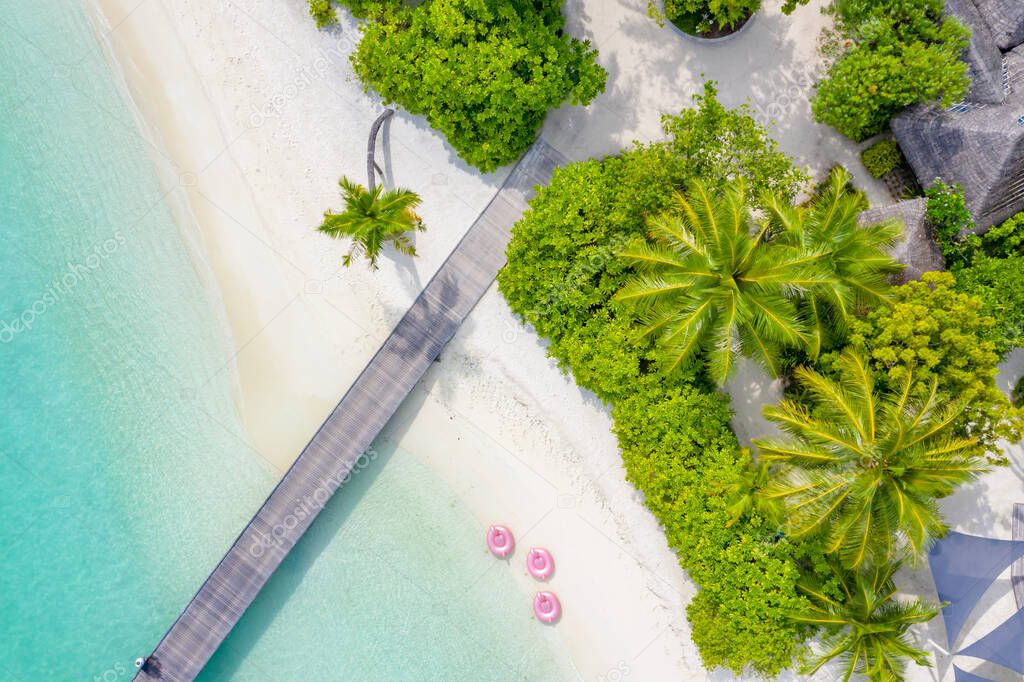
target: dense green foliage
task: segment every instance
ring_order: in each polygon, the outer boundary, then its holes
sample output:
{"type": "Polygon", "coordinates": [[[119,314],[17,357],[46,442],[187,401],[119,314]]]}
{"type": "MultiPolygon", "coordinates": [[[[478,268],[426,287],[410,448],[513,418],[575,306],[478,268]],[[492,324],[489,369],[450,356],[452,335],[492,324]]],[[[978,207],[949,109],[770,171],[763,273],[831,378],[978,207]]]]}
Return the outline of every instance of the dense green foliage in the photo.
{"type": "Polygon", "coordinates": [[[762,195],[767,215],[754,230],[742,179],[726,185],[722,192],[713,192],[702,181],[693,180],[686,196],[676,195],[665,211],[647,218],[647,239],[633,238],[620,255],[638,271],[614,297],[635,310],[644,334],[656,338],[661,366],[668,374],[702,360],[711,378],[721,385],[730,374],[740,353],[756,359],[775,377],[783,373],[784,348],[799,348],[816,358],[822,348],[837,343],[845,332],[847,318],[858,309],[884,301],[888,285],[886,276],[901,269],[886,252],[900,235],[899,225],[887,224],[860,228],[856,221],[865,204],[862,196],[849,190],[849,174],[837,168],[810,204],[799,208],[776,196],[762,195]]]}
{"type": "Polygon", "coordinates": [[[663,526],[669,545],[677,552],[681,564],[702,589],[687,608],[694,639],[707,666],[723,665],[739,672],[748,664],[766,674],[774,674],[789,663],[807,630],[787,618],[790,612],[805,606],[796,586],[801,574],[800,566],[807,549],[777,536],[776,527],[752,510],[739,523],[731,524],[732,515],[723,492],[734,486],[743,475],[748,458],[739,447],[729,427],[729,411],[726,397],[689,384],[671,386],[650,375],[633,387],[628,397],[614,403],[613,415],[628,479],[644,494],[646,504],[663,526]]]}
{"type": "Polygon", "coordinates": [[[761,0],[665,0],[664,5],[666,15],[671,21],[683,15],[696,15],[702,18],[696,27],[698,33],[706,33],[717,27],[728,29],[734,28],[761,7],[761,0]]]}
{"type": "MultiPolygon", "coordinates": [[[[869,358],[880,390],[897,390],[911,374],[916,379],[911,398],[918,400],[927,399],[932,381],[936,381],[940,403],[960,402],[963,407],[953,425],[958,435],[977,439],[979,450],[987,452],[991,458],[999,460],[996,442],[1001,436],[1015,440],[1020,437],[1020,417],[994,382],[1000,357],[990,335],[996,321],[983,314],[983,302],[976,297],[956,291],[952,274],[942,272],[924,274],[922,281],[913,281],[893,289],[890,303],[851,323],[850,344],[869,358]]],[[[838,358],[832,357],[833,367],[838,358]]]]}
{"type": "Polygon", "coordinates": [[[633,273],[616,254],[631,240],[646,233],[645,217],[669,206],[677,189],[685,190],[696,177],[711,185],[742,177],[748,186],[793,196],[803,177],[744,111],[726,111],[718,102],[710,84],[695,108],[664,120],[668,141],[637,146],[617,157],[572,164],[557,169],[550,185],[540,191],[513,232],[506,268],[499,274],[499,287],[512,309],[549,341],[548,351],[578,382],[611,404],[628,478],[644,493],[646,503],[665,528],[668,542],[702,590],[687,609],[697,644],[708,667],[722,665],[738,671],[749,665],[770,676],[787,666],[800,649],[807,629],[787,617],[804,602],[795,585],[815,553],[777,536],[775,521],[766,521],[758,504],[734,504],[734,491],[743,491],[749,459],[730,432],[727,399],[691,377],[664,378],[652,361],[652,342],[635,334],[630,317],[612,297],[633,273]]]}
{"type": "Polygon", "coordinates": [[[411,231],[424,231],[425,227],[414,209],[420,204],[420,197],[409,190],[401,188],[386,191],[379,184],[372,191],[343,177],[339,182],[346,207],[342,213],[325,212],[323,221],[317,230],[333,238],[352,238],[352,246],[343,259],[343,265],[349,266],[353,257],[360,254],[365,255],[372,269],[377,269],[377,261],[385,245],[390,243],[400,253],[416,256],[415,248],[406,235],[411,231]]]}
{"type": "MultiPolygon", "coordinates": [[[[918,654],[903,641],[907,624],[934,616],[932,607],[893,600],[890,565],[878,565],[880,579],[864,587],[839,561],[863,566],[903,544],[920,549],[942,528],[934,503],[959,481],[936,475],[938,465],[972,468],[1000,432],[1010,434],[1013,424],[990,422],[999,411],[992,380],[998,356],[985,336],[992,322],[979,313],[980,302],[953,289],[951,278],[887,289],[884,275],[896,268],[883,251],[896,234],[892,225],[860,229],[855,222],[864,202],[839,171],[802,208],[790,205],[802,177],[746,114],[723,109],[710,86],[696,108],[664,120],[667,141],[636,146],[618,156],[558,168],[549,186],[540,190],[514,231],[498,286],[512,309],[549,341],[548,353],[583,386],[610,404],[627,476],[664,529],[668,543],[700,589],[686,611],[705,666],[772,675],[804,658],[806,640],[830,613],[825,657],[848,655],[849,667],[881,680],[918,654]],[[821,303],[824,350],[848,342],[860,358],[861,391],[850,378],[834,388],[846,362],[838,349],[819,356],[819,370],[799,370],[799,377],[819,377],[819,394],[806,385],[769,413],[793,425],[793,439],[843,461],[830,467],[752,462],[731,431],[727,398],[707,383],[711,363],[696,362],[675,374],[664,374],[655,335],[641,335],[626,304],[614,296],[639,274],[619,253],[660,253],[668,266],[658,274],[663,282],[728,263],[729,246],[762,240],[780,249],[804,251],[809,262],[827,260],[830,294],[817,299],[796,280],[786,294],[802,316],[813,317],[809,301],[821,303]],[[847,507],[807,515],[779,503],[781,486],[800,469],[845,485],[847,507]],[[841,456],[819,439],[865,430],[869,412],[877,430],[863,440],[877,467],[851,449],[841,456]],[[867,525],[877,545],[852,553],[852,538],[867,525]],[[763,218],[757,232],[743,232],[752,204],[763,218]],[[885,490],[873,501],[853,493],[871,488],[872,480],[885,490]],[[857,517],[857,505],[868,508],[869,525],[857,517]],[[855,416],[851,418],[833,399],[838,394],[855,416]],[[850,319],[847,331],[833,320],[840,314],[850,319]],[[968,406],[952,415],[956,398],[968,406]],[[832,524],[847,538],[837,544],[832,524]],[[868,293],[851,291],[868,280],[868,293]],[[811,530],[801,534],[795,523],[804,522],[811,530]],[[646,234],[656,243],[641,246],[646,234]]],[[[746,261],[721,267],[721,277],[748,272],[746,261]]]]}
{"type": "Polygon", "coordinates": [[[395,9],[403,5],[403,0],[309,0],[310,14],[320,29],[335,23],[338,19],[333,5],[338,4],[347,7],[354,17],[363,19],[380,14],[390,9],[395,9]]]}
{"type": "Polygon", "coordinates": [[[794,199],[798,189],[810,179],[805,172],[794,167],[792,160],[779,150],[777,144],[764,127],[756,123],[747,104],[733,110],[728,109],[719,102],[714,81],[705,83],[703,94],[695,96],[696,108],[683,110],[679,115],[662,117],[663,127],[669,138],[662,150],[668,154],[670,162],[677,165],[680,171],[702,180],[708,187],[715,187],[729,180],[740,178],[744,180],[749,197],[756,203],[769,194],[788,200],[794,199]]]}
{"type": "Polygon", "coordinates": [[[961,235],[974,228],[974,222],[967,208],[962,188],[958,186],[951,186],[939,181],[924,191],[927,199],[926,218],[945,260],[947,268],[954,269],[963,265],[969,260],[970,245],[961,239],[961,235]]]}
{"type": "Polygon", "coordinates": [[[700,181],[693,181],[686,196],[677,195],[670,210],[648,219],[648,239],[634,239],[620,254],[638,272],[615,297],[637,309],[644,333],[656,338],[664,372],[671,373],[701,357],[706,361],[709,374],[720,385],[732,373],[738,353],[754,357],[774,376],[780,375],[780,347],[804,345],[805,328],[791,294],[832,283],[827,256],[770,240],[767,222],[754,232],[742,181],[728,184],[721,195],[716,195],[700,181]]]}
{"type": "Polygon", "coordinates": [[[846,681],[859,674],[879,682],[893,682],[904,679],[903,673],[908,659],[922,666],[931,666],[928,654],[916,647],[906,634],[910,626],[929,621],[939,613],[939,606],[919,599],[913,601],[893,600],[897,589],[893,577],[902,564],[895,562],[876,566],[866,571],[840,572],[839,595],[831,596],[826,586],[809,581],[800,585],[813,602],[813,607],[796,615],[798,621],[824,627],[827,634],[823,641],[823,653],[803,671],[808,674],[815,673],[828,662],[838,659],[841,664],[842,679],[846,681]]]}
{"type": "MultiPolygon", "coordinates": [[[[867,199],[851,188],[849,172],[838,166],[806,205],[797,207],[774,197],[768,205],[768,224],[775,243],[797,249],[800,253],[821,258],[827,266],[830,279],[827,286],[811,287],[799,300],[799,310],[805,323],[804,349],[810,358],[816,358],[824,350],[839,346],[845,339],[848,319],[857,312],[885,301],[889,288],[888,277],[903,269],[890,255],[890,250],[903,231],[898,223],[892,222],[863,226],[858,225],[860,213],[867,208],[867,199]]],[[[787,285],[792,292],[794,286],[791,281],[787,285]]]]}
{"type": "Polygon", "coordinates": [[[895,140],[887,139],[873,144],[862,152],[861,160],[871,176],[877,178],[881,178],[901,166],[904,162],[902,154],[895,140]]]}
{"type": "Polygon", "coordinates": [[[684,188],[688,179],[698,177],[711,185],[742,177],[749,188],[791,197],[805,179],[743,108],[729,112],[719,103],[712,83],[696,99],[697,107],[662,119],[668,140],[635,147],[616,157],[577,163],[557,169],[550,185],[531,201],[529,212],[518,225],[507,252],[510,265],[498,275],[499,286],[509,305],[550,342],[548,352],[565,369],[572,368],[577,383],[611,402],[652,358],[648,342],[637,338],[623,306],[609,299],[622,287],[630,271],[616,255],[630,240],[646,233],[645,216],[659,212],[671,204],[675,188],[684,188]]]}
{"type": "Polygon", "coordinates": [[[1014,387],[1011,396],[1012,404],[1018,408],[1024,408],[1024,377],[1020,377],[1014,387]]]}
{"type": "Polygon", "coordinates": [[[975,234],[975,225],[966,205],[962,190],[959,186],[948,186],[940,181],[926,191],[927,201],[927,218],[948,267],[955,275],[957,289],[981,300],[983,315],[994,319],[994,325],[983,337],[993,343],[997,353],[1001,356],[1024,341],[1024,213],[1011,217],[1003,223],[992,227],[982,235],[975,234]]]}
{"type": "Polygon", "coordinates": [[[956,20],[944,14],[942,0],[834,0],[831,10],[836,17],[838,42],[845,47],[833,60],[812,101],[812,110],[817,121],[833,126],[839,132],[859,142],[882,131],[892,117],[910,104],[940,100],[947,106],[964,97],[969,85],[966,64],[959,58],[969,39],[969,31],[956,20]]]}
{"type": "Polygon", "coordinates": [[[907,371],[890,390],[876,390],[872,369],[860,353],[849,348],[839,356],[837,379],[828,378],[813,369],[798,368],[794,374],[803,391],[801,400],[787,400],[765,410],[766,417],[780,428],[784,436],[756,440],[760,460],[783,464],[763,494],[787,501],[786,529],[791,536],[820,535],[825,539],[824,552],[837,554],[843,566],[852,570],[892,562],[907,548],[919,558],[946,529],[934,499],[947,496],[985,469],[977,459],[974,440],[955,436],[951,426],[960,416],[962,403],[940,402],[936,379],[933,375],[924,398],[916,399],[916,371],[907,371]]]}
{"type": "Polygon", "coordinates": [[[310,0],[309,5],[310,16],[314,19],[318,28],[323,28],[337,22],[337,16],[334,9],[331,5],[331,0],[310,0]]]}
{"type": "Polygon", "coordinates": [[[985,338],[991,342],[998,355],[1003,356],[1012,349],[1024,345],[1024,255],[1001,258],[979,255],[972,260],[970,265],[955,272],[957,289],[981,301],[983,315],[992,319],[994,323],[985,338]]]}
{"type": "MultiPolygon", "coordinates": [[[[763,0],[663,0],[664,12],[659,11],[655,0],[648,0],[649,15],[661,20],[667,18],[688,33],[696,35],[706,34],[716,30],[732,30],[761,8],[763,0]]],[[[791,14],[798,5],[806,5],[810,0],[785,0],[782,9],[785,14],[791,14]]]]}
{"type": "Polygon", "coordinates": [[[415,7],[401,6],[377,13],[361,27],[362,37],[351,62],[366,88],[376,90],[387,103],[397,103],[411,113],[424,115],[429,123],[444,134],[462,159],[486,172],[513,161],[532,144],[548,111],[564,103],[587,104],[603,90],[606,74],[588,43],[573,39],[565,33],[560,0],[426,0],[415,7]]]}
{"type": "Polygon", "coordinates": [[[983,255],[992,258],[1008,258],[1018,256],[1024,256],[1024,213],[1019,213],[997,226],[993,226],[981,236],[976,249],[979,255],[983,255]]]}

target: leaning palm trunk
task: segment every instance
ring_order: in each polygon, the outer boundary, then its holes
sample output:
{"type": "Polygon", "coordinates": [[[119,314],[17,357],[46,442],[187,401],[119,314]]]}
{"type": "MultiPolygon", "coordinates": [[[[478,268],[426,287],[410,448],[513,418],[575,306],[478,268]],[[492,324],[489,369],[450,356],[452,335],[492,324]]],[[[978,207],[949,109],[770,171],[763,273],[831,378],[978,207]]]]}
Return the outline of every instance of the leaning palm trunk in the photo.
{"type": "Polygon", "coordinates": [[[372,124],[369,136],[367,148],[367,158],[368,190],[372,195],[376,187],[375,174],[375,170],[379,169],[375,161],[375,156],[376,138],[379,131],[385,120],[395,113],[392,108],[386,108],[372,124]]]}

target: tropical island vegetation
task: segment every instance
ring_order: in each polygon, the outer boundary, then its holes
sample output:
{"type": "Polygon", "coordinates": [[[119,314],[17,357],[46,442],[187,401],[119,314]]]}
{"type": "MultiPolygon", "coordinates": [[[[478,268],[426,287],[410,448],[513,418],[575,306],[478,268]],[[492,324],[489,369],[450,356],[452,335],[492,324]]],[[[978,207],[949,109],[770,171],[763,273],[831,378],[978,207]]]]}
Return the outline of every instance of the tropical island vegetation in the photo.
{"type": "Polygon", "coordinates": [[[832,126],[839,132],[856,141],[864,140],[882,131],[893,116],[912,104],[940,100],[946,107],[964,98],[970,84],[967,66],[960,58],[968,43],[970,32],[961,22],[945,14],[943,0],[835,0],[827,7],[836,22],[825,53],[830,62],[812,100],[812,110],[816,120],[832,126]]]}
{"type": "MultiPolygon", "coordinates": [[[[664,0],[660,2],[649,0],[648,5],[649,14],[660,21],[667,19],[685,33],[704,38],[723,37],[740,29],[762,5],[762,0],[664,0]]],[[[799,5],[805,5],[810,0],[785,0],[782,8],[784,13],[789,14],[799,5]]]]}
{"type": "MultiPolygon", "coordinates": [[[[794,665],[810,672],[835,658],[873,680],[900,679],[906,661],[928,662],[907,636],[909,626],[934,617],[939,605],[894,598],[893,577],[902,562],[916,562],[946,527],[936,502],[999,461],[996,440],[1021,436],[1021,416],[994,384],[996,364],[1020,336],[998,328],[991,313],[1003,302],[988,252],[955,273],[927,273],[920,282],[893,283],[900,267],[887,252],[900,233],[898,224],[857,225],[866,202],[840,168],[801,205],[793,202],[808,180],[744,108],[728,111],[718,101],[714,84],[708,83],[693,108],[663,118],[666,140],[636,145],[615,156],[560,167],[514,230],[498,285],[513,311],[549,341],[548,352],[583,387],[610,405],[626,473],[664,529],[669,545],[700,590],[686,611],[705,666],[772,675],[794,665]],[[787,381],[787,397],[765,414],[781,431],[755,440],[753,452],[741,447],[730,425],[729,396],[720,390],[742,355],[787,381]],[[817,648],[808,643],[822,632],[817,648]]],[[[1013,226],[988,238],[989,248],[1005,260],[1020,244],[1013,226]]]]}
{"type": "MultiPolygon", "coordinates": [[[[997,442],[1024,434],[1024,414],[995,384],[998,363],[1024,338],[1024,213],[978,236],[959,189],[939,183],[927,190],[927,218],[949,268],[905,283],[890,252],[903,235],[898,222],[860,224],[867,200],[840,166],[815,188],[745,107],[729,111],[718,100],[716,84],[708,81],[692,108],[662,118],[665,140],[636,144],[615,156],[561,166],[515,227],[498,287],[514,312],[549,342],[547,352],[581,386],[609,405],[626,473],[664,529],[668,544],[700,590],[686,610],[704,665],[774,675],[789,667],[811,672],[839,659],[846,675],[863,674],[874,680],[901,679],[907,662],[929,663],[908,635],[909,627],[937,616],[940,605],[893,596],[899,567],[919,563],[947,529],[938,502],[992,467],[1005,464],[997,442]],[[732,428],[727,382],[746,357],[786,385],[784,400],[763,410],[773,429],[743,448],[732,428]]],[[[365,85],[440,129],[464,160],[486,172],[514,159],[532,143],[548,110],[563,103],[586,104],[603,90],[605,75],[588,44],[566,37],[559,3],[486,0],[429,0],[414,7],[395,1],[345,0],[364,24],[352,64],[365,85]]],[[[827,10],[836,18],[829,65],[811,104],[815,118],[858,142],[882,131],[893,116],[912,103],[960,100],[970,84],[961,55],[970,33],[944,12],[941,0],[834,0],[827,10]]],[[[405,234],[420,227],[411,192],[365,189],[342,180],[347,211],[326,215],[321,231],[355,238],[354,254],[363,251],[374,267],[384,242],[414,254],[405,234]]],[[[666,0],[664,15],[701,33],[734,30],[760,8],[760,0],[666,0]]],[[[861,157],[871,176],[883,177],[906,162],[895,142],[882,139],[861,157]]],[[[310,8],[319,25],[329,23],[334,10],[327,0],[314,0],[310,8]]]]}
{"type": "MultiPolygon", "coordinates": [[[[442,132],[462,159],[486,173],[514,160],[533,143],[548,111],[566,103],[585,106],[603,91],[607,73],[596,61],[597,54],[586,41],[575,40],[565,32],[560,0],[428,0],[411,6],[395,0],[343,0],[356,16],[365,19],[360,28],[361,38],[350,60],[366,89],[376,91],[386,103],[395,103],[412,114],[423,115],[431,126],[442,132]]],[[[334,8],[325,0],[314,0],[309,9],[319,25],[327,25],[334,19],[334,8]]]]}

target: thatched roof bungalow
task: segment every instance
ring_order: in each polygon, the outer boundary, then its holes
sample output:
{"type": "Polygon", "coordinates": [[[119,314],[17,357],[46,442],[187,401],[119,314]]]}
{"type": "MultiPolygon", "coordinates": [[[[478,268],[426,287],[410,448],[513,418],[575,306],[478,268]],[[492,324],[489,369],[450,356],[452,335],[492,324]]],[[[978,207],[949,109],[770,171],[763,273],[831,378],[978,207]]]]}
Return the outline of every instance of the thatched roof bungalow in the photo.
{"type": "Polygon", "coordinates": [[[973,102],[996,104],[1002,103],[1005,97],[1003,56],[996,44],[988,24],[975,4],[975,0],[945,0],[945,11],[969,27],[971,31],[970,42],[962,57],[967,64],[971,86],[966,100],[973,102]]]}
{"type": "Polygon", "coordinates": [[[992,35],[998,48],[1005,51],[1010,50],[1024,43],[1024,0],[972,0],[975,4],[991,30],[992,35]]]}
{"type": "Polygon", "coordinates": [[[860,214],[858,222],[863,226],[895,220],[904,225],[904,237],[893,249],[892,256],[898,261],[906,266],[900,277],[903,282],[919,279],[924,272],[944,270],[944,260],[941,252],[932,238],[925,219],[926,201],[923,197],[882,207],[868,209],[860,214]]]}
{"type": "Polygon", "coordinates": [[[985,229],[1019,212],[1024,211],[1024,46],[1006,54],[1009,91],[1002,105],[966,103],[944,110],[932,105],[914,107],[893,119],[892,128],[906,159],[925,188],[937,180],[962,185],[968,208],[980,229],[985,229]]]}

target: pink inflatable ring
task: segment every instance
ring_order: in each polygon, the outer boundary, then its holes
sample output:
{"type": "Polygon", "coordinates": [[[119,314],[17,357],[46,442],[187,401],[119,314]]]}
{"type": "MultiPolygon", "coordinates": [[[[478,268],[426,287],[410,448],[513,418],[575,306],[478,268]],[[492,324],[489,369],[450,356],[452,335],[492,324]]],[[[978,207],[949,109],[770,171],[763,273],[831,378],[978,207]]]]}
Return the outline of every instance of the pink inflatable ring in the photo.
{"type": "Polygon", "coordinates": [[[543,591],[536,593],[533,606],[536,617],[542,622],[547,624],[551,624],[557,621],[561,615],[561,606],[559,600],[555,594],[550,592],[543,591]]]}
{"type": "Polygon", "coordinates": [[[515,542],[513,534],[507,527],[500,525],[492,525],[488,530],[486,539],[488,547],[495,556],[500,558],[504,558],[511,554],[515,546],[515,542]]]}
{"type": "Polygon", "coordinates": [[[553,557],[547,549],[534,547],[530,549],[526,559],[527,568],[531,576],[536,579],[541,581],[545,581],[551,577],[555,569],[553,557]]]}

